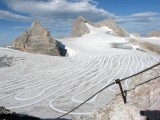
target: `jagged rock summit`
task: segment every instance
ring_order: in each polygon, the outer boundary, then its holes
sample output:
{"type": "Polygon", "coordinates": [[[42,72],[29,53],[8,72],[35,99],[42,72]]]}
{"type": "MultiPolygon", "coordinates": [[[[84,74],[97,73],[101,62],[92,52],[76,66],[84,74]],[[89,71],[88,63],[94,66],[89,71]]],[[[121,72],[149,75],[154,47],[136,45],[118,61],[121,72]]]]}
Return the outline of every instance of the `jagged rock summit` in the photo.
{"type": "Polygon", "coordinates": [[[37,21],[35,22],[33,22],[31,27],[29,31],[26,31],[21,35],[17,38],[16,39],[12,44],[12,47],[20,50],[23,51],[34,53],[46,54],[49,55],[60,56],[60,53],[59,53],[56,40],[51,37],[49,31],[43,28],[39,22],[37,21]]]}
{"type": "Polygon", "coordinates": [[[89,23],[88,22],[84,17],[80,16],[75,20],[75,21],[72,27],[72,30],[71,37],[80,37],[91,32],[90,31],[88,28],[85,23],[89,23]]]}
{"type": "Polygon", "coordinates": [[[147,37],[160,37],[160,30],[154,30],[156,31],[152,31],[147,34],[147,37]]]}
{"type": "Polygon", "coordinates": [[[84,17],[80,16],[75,20],[75,21],[72,27],[72,30],[71,37],[80,37],[86,34],[89,34],[90,32],[90,31],[86,24],[87,23],[93,26],[98,28],[102,27],[106,27],[105,26],[113,30],[115,34],[116,35],[120,37],[128,37],[129,35],[126,31],[121,28],[115,23],[113,19],[110,18],[99,22],[94,24],[94,23],[91,22],[85,19],[84,17]]]}
{"type": "Polygon", "coordinates": [[[129,35],[126,31],[119,27],[113,19],[110,18],[99,22],[94,25],[98,27],[102,27],[106,26],[111,29],[115,32],[117,36],[124,37],[128,37],[129,35]]]}

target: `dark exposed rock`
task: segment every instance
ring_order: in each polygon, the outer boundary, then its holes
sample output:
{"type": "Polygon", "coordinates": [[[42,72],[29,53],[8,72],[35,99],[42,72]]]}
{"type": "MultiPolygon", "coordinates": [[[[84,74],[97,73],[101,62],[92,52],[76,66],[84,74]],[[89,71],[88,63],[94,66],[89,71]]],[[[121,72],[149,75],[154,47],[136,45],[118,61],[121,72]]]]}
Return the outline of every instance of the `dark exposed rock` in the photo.
{"type": "Polygon", "coordinates": [[[51,37],[49,31],[45,29],[41,26],[39,22],[34,22],[31,27],[30,30],[25,32],[20,36],[13,42],[12,47],[20,50],[23,51],[34,53],[38,53],[43,54],[59,56],[60,54],[58,50],[57,44],[56,40],[51,37]]]}
{"type": "Polygon", "coordinates": [[[14,114],[16,113],[12,112],[9,110],[3,107],[0,107],[0,114],[14,114]]]}
{"type": "Polygon", "coordinates": [[[8,57],[6,54],[5,56],[1,56],[0,59],[0,68],[5,67],[10,67],[12,65],[13,57],[8,57]]]}
{"type": "Polygon", "coordinates": [[[30,116],[26,114],[19,114],[11,111],[3,107],[0,107],[0,120],[72,120],[70,119],[61,118],[63,119],[60,118],[60,119],[49,118],[43,119],[31,116],[30,116]]]}

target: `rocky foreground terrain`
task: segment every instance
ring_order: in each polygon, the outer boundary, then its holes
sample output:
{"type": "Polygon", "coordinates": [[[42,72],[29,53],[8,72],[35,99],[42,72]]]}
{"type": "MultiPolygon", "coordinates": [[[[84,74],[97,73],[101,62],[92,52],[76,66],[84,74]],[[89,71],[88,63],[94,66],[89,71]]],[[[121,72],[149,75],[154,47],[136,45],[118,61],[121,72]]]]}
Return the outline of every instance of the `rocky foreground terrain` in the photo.
{"type": "Polygon", "coordinates": [[[69,119],[63,119],[65,118],[59,119],[55,119],[49,118],[43,119],[36,117],[30,116],[26,114],[19,114],[11,111],[3,107],[0,107],[0,120],[71,120],[69,119]]]}
{"type": "Polygon", "coordinates": [[[42,119],[38,118],[26,115],[18,114],[7,109],[3,107],[0,107],[0,120],[40,120],[42,119]]]}
{"type": "Polygon", "coordinates": [[[92,115],[87,117],[85,116],[81,116],[77,119],[80,120],[147,120],[160,120],[160,86],[160,77],[159,79],[160,73],[160,66],[157,66],[151,70],[137,76],[133,78],[129,88],[127,91],[127,96],[126,98],[127,102],[128,103],[124,104],[120,92],[117,92],[117,93],[116,97],[109,102],[106,106],[106,107],[96,110],[94,110],[92,115]]]}
{"type": "Polygon", "coordinates": [[[37,21],[33,23],[30,29],[30,30],[25,32],[21,35],[13,42],[12,47],[20,50],[23,51],[34,53],[46,54],[49,55],[60,56],[60,54],[58,50],[57,41],[51,37],[49,31],[45,29],[41,26],[39,22],[37,22],[37,21]]]}

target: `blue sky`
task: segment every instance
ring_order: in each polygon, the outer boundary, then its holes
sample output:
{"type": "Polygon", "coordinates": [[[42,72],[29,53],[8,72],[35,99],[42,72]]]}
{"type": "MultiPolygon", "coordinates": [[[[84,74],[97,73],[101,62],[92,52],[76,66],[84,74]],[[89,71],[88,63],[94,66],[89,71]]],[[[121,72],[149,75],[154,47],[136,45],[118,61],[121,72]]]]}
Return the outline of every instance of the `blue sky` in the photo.
{"type": "Polygon", "coordinates": [[[31,22],[36,20],[40,21],[42,25],[50,31],[52,36],[55,37],[64,35],[67,36],[70,34],[72,24],[75,18],[79,16],[84,16],[89,20],[95,22],[105,19],[109,18],[113,18],[117,22],[119,26],[123,28],[130,33],[139,33],[143,35],[150,31],[160,29],[160,0],[0,0],[0,27],[1,25],[0,34],[0,46],[8,45],[18,36],[24,31],[30,28],[31,22]]]}

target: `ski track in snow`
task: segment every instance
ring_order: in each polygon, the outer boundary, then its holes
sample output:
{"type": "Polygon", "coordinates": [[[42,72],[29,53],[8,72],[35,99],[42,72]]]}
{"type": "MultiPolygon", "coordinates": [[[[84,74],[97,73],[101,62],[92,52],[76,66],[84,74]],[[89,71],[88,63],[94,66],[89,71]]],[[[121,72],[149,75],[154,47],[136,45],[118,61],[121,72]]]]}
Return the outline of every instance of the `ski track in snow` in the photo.
{"type": "MultiPolygon", "coordinates": [[[[91,95],[95,93],[94,89],[100,89],[112,82],[116,79],[121,79],[128,76],[140,71],[154,64],[160,60],[158,58],[144,54],[145,55],[123,54],[125,55],[114,55],[100,54],[102,55],[86,56],[80,56],[74,57],[67,59],[66,63],[55,67],[49,66],[51,67],[20,77],[14,76],[14,73],[5,74],[0,78],[4,80],[0,82],[0,100],[6,99],[10,98],[15,105],[7,106],[8,109],[17,109],[34,105],[44,101],[48,102],[48,107],[56,111],[61,113],[65,113],[69,111],[73,107],[68,105],[69,109],[65,110],[58,108],[59,105],[55,102],[60,99],[62,103],[65,95],[67,99],[66,106],[68,101],[77,105],[81,103],[90,96],[86,96],[84,99],[84,95],[89,94],[91,95]],[[8,80],[8,76],[10,79],[8,80]]],[[[90,114],[92,109],[88,109],[89,111],[84,110],[84,112],[78,111],[70,113],[75,115],[81,114],[85,115],[86,114],[90,114]]],[[[99,94],[97,95],[87,102],[85,106],[93,102],[97,102],[99,94]]],[[[118,86],[114,85],[106,89],[109,91],[115,93],[118,86]]],[[[130,81],[130,79],[124,82],[125,87],[127,88],[130,81]]],[[[65,99],[63,103],[65,105],[65,99]]],[[[104,103],[105,105],[105,100],[104,103]]]]}

